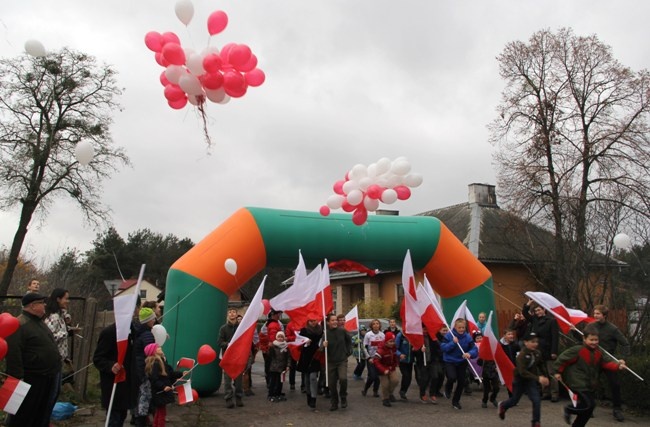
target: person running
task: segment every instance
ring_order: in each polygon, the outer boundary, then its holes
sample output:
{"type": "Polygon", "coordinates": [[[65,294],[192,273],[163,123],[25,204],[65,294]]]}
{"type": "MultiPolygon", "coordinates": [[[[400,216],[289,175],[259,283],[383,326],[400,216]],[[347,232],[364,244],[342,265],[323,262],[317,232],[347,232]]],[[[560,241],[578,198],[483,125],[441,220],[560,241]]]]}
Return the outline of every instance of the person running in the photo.
{"type": "Polygon", "coordinates": [[[399,363],[395,345],[395,335],[391,332],[385,332],[385,341],[377,350],[371,362],[374,366],[380,378],[382,393],[382,402],[383,406],[390,407],[392,406],[391,402],[395,402],[394,391],[399,381],[397,373],[397,368],[399,363]]]}
{"type": "Polygon", "coordinates": [[[412,347],[406,336],[401,331],[396,334],[395,342],[396,352],[399,359],[399,368],[401,375],[400,389],[399,393],[402,400],[407,400],[407,392],[412,381],[412,375],[414,367],[414,360],[412,347]]]}
{"type": "Polygon", "coordinates": [[[373,397],[379,397],[379,389],[380,381],[376,370],[373,364],[370,362],[375,355],[378,348],[385,340],[385,335],[380,329],[380,323],[378,319],[373,319],[370,324],[371,330],[366,333],[363,344],[366,349],[368,357],[368,373],[366,382],[361,393],[365,397],[369,388],[373,386],[373,397]]]}
{"type": "Polygon", "coordinates": [[[322,343],[326,350],[328,379],[331,404],[330,411],[334,411],[338,409],[340,402],[341,408],[347,408],[348,404],[347,399],[347,364],[349,356],[352,354],[351,343],[351,338],[345,329],[340,326],[336,315],[331,314],[327,316],[327,327],[326,340],[322,343]]]}
{"type": "Polygon", "coordinates": [[[454,323],[453,330],[446,335],[446,341],[441,344],[447,375],[447,382],[445,388],[445,395],[447,398],[452,397],[452,407],[457,410],[461,410],[460,398],[464,388],[467,365],[472,357],[476,358],[478,355],[478,350],[471,336],[466,330],[466,323],[465,319],[457,319],[454,323]],[[456,387],[452,396],[452,390],[455,382],[456,387]]]}

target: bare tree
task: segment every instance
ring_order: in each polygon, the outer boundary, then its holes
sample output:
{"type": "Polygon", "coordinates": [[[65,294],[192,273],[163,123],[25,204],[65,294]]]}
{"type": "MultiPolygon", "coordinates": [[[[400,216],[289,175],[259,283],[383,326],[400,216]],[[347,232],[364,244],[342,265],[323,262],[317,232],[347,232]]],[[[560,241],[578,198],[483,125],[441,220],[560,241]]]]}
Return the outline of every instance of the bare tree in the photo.
{"type": "Polygon", "coordinates": [[[577,302],[577,287],[588,275],[589,219],[598,207],[622,209],[647,218],[650,205],[650,145],[648,119],[650,104],[650,78],[647,71],[634,72],[620,64],[613,56],[610,47],[604,44],[594,35],[587,37],[575,36],[570,29],[562,29],[554,33],[546,29],[533,34],[528,43],[518,41],[509,43],[497,58],[501,76],[506,82],[502,101],[497,108],[499,117],[490,124],[491,140],[498,148],[495,158],[501,200],[518,213],[555,232],[553,290],[558,297],[573,304],[577,302]]]}
{"type": "Polygon", "coordinates": [[[107,222],[110,211],[100,201],[102,181],[115,171],[118,164],[129,164],[128,158],[122,149],[114,146],[109,130],[113,112],[120,107],[113,99],[122,92],[116,85],[115,70],[104,64],[97,64],[93,57],[67,49],[39,58],[25,56],[0,60],[0,175],[0,210],[20,206],[20,218],[10,251],[6,268],[0,282],[0,294],[4,295],[8,290],[29,225],[36,212],[46,216],[47,209],[57,197],[66,195],[74,200],[88,222],[94,225],[107,222]],[[82,141],[91,142],[95,152],[93,160],[85,167],[75,161],[75,146],[82,141]]]}

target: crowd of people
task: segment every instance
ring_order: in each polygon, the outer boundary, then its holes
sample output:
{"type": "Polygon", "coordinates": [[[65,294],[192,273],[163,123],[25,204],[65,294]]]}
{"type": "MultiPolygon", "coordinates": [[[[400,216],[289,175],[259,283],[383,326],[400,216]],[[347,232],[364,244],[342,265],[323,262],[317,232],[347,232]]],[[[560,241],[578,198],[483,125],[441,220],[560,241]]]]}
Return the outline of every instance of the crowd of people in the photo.
{"type": "MultiPolygon", "coordinates": [[[[309,408],[316,410],[319,396],[329,400],[329,411],[348,408],[348,360],[353,355],[357,362],[351,378],[363,382],[362,397],[379,397],[382,405],[389,408],[398,400],[416,399],[422,403],[437,404],[446,397],[454,410],[462,410],[462,396],[471,392],[471,383],[478,380],[482,385],[481,407],[496,407],[499,418],[503,419],[525,394],[532,403],[532,426],[541,424],[541,399],[558,402],[561,384],[577,394],[577,405],[569,404],[563,410],[564,421],[575,426],[586,426],[596,405],[596,386],[594,380],[601,370],[606,375],[611,392],[614,419],[624,421],[618,371],[626,368],[624,360],[615,360],[611,354],[629,355],[629,344],[619,329],[607,320],[608,308],[599,304],[593,311],[595,322],[587,324],[581,332],[582,343],[560,353],[558,324],[553,317],[531,300],[524,305],[500,338],[499,344],[514,366],[512,389],[504,392],[495,361],[481,359],[478,355],[487,316],[479,314],[476,329],[469,331],[466,319],[455,319],[450,330],[445,326],[432,332],[423,325],[424,345],[415,348],[393,318],[383,331],[379,319],[372,320],[368,328],[362,326],[356,334],[345,330],[345,315],[310,316],[298,331],[291,322],[286,326],[280,321],[282,312],[271,309],[264,324],[255,333],[246,370],[234,380],[225,375],[222,382],[226,409],[244,406],[244,396],[253,395],[251,369],[259,350],[263,355],[268,402],[281,403],[287,399],[283,387],[287,375],[290,389],[295,390],[297,380],[309,408]],[[291,345],[299,339],[301,345],[291,345]]],[[[183,375],[169,365],[162,350],[155,342],[152,327],[161,320],[160,306],[153,300],[141,304],[138,298],[122,363],[118,363],[117,333],[115,323],[101,330],[92,362],[99,369],[102,405],[107,410],[108,426],[123,426],[130,411],[132,425],[164,427],[167,405],[174,401],[173,387],[183,375]],[[116,375],[126,380],[115,383],[116,375]]],[[[18,331],[8,338],[7,373],[32,385],[18,413],[7,418],[7,426],[48,426],[51,413],[65,379],[63,373],[70,360],[67,337],[76,332],[68,313],[69,293],[63,289],[54,289],[49,297],[39,294],[39,281],[31,281],[23,299],[18,331]]],[[[230,308],[217,340],[220,355],[225,351],[241,320],[237,310],[230,308]]]]}

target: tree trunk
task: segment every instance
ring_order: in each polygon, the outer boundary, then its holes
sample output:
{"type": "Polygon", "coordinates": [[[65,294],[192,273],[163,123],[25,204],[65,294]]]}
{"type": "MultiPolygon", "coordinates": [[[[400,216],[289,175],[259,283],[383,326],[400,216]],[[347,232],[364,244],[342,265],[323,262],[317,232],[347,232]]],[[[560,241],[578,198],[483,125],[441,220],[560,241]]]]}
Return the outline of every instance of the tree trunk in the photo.
{"type": "Polygon", "coordinates": [[[14,237],[7,262],[7,266],[0,282],[0,295],[7,295],[8,290],[12,280],[13,275],[18,264],[20,252],[24,243],[28,229],[29,224],[31,221],[36,205],[34,204],[29,204],[24,202],[17,230],[14,237]]]}

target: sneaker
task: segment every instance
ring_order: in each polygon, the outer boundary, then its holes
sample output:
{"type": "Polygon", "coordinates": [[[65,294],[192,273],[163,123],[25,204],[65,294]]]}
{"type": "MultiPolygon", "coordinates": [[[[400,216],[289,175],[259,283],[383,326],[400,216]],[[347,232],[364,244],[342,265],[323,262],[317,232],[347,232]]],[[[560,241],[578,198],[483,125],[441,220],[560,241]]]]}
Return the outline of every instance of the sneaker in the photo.
{"type": "Polygon", "coordinates": [[[532,427],[541,427],[541,426],[540,422],[533,422],[532,425],[532,427]]]}
{"type": "Polygon", "coordinates": [[[330,407],[330,411],[334,411],[338,410],[338,404],[336,403],[332,403],[330,407]]]}
{"type": "Polygon", "coordinates": [[[452,403],[452,407],[457,410],[461,410],[462,408],[463,407],[459,404],[461,403],[452,403]]]}
{"type": "Polygon", "coordinates": [[[569,412],[567,407],[566,406],[563,410],[563,418],[566,424],[571,425],[571,415],[569,412]]]}
{"type": "Polygon", "coordinates": [[[448,391],[445,389],[443,393],[444,393],[444,397],[447,399],[451,398],[450,397],[450,391],[448,391]]]}
{"type": "Polygon", "coordinates": [[[382,406],[390,407],[392,406],[389,399],[384,399],[386,400],[383,400],[382,404],[384,405],[382,406]]]}
{"type": "Polygon", "coordinates": [[[359,381],[363,379],[362,377],[355,374],[354,376],[353,374],[353,378],[355,381],[359,381]]]}
{"type": "Polygon", "coordinates": [[[231,409],[235,407],[235,405],[232,399],[227,399],[226,402],[226,407],[229,409],[231,409]]]}
{"type": "Polygon", "coordinates": [[[429,400],[427,396],[425,395],[421,396],[421,399],[420,399],[422,403],[429,403],[429,400]]]}
{"type": "Polygon", "coordinates": [[[291,384],[290,386],[290,390],[294,390],[296,389],[295,384],[291,384]]]}
{"type": "Polygon", "coordinates": [[[487,402],[482,402],[481,407],[483,408],[487,408],[488,406],[487,407],[487,402]]]}
{"type": "Polygon", "coordinates": [[[500,419],[504,420],[505,418],[506,409],[503,406],[503,402],[499,402],[497,406],[498,410],[498,415],[500,419]]]}
{"type": "Polygon", "coordinates": [[[433,404],[437,404],[437,400],[435,396],[436,395],[432,395],[430,398],[430,402],[433,404]]]}
{"type": "Polygon", "coordinates": [[[400,398],[403,400],[408,400],[405,392],[400,392],[400,398]]]}
{"type": "Polygon", "coordinates": [[[245,396],[252,396],[256,394],[251,390],[246,390],[244,393],[245,396]]]}
{"type": "Polygon", "coordinates": [[[281,395],[276,398],[277,401],[287,401],[287,398],[283,395],[281,395]]]}
{"type": "Polygon", "coordinates": [[[380,397],[379,393],[376,391],[373,392],[373,397],[378,398],[376,397],[380,397]]]}
{"type": "Polygon", "coordinates": [[[243,402],[241,398],[236,398],[236,406],[238,407],[242,407],[244,406],[243,402]]]}
{"type": "Polygon", "coordinates": [[[625,419],[622,410],[618,408],[614,408],[616,409],[613,409],[613,417],[619,422],[623,422],[625,419]]]}
{"type": "Polygon", "coordinates": [[[557,403],[559,401],[558,397],[552,397],[551,400],[552,403],[557,403]]]}
{"type": "Polygon", "coordinates": [[[367,393],[367,388],[366,390],[365,388],[361,390],[361,392],[362,396],[366,397],[367,393]]]}
{"type": "Polygon", "coordinates": [[[394,395],[391,394],[390,396],[389,394],[389,398],[390,402],[396,402],[397,400],[394,395]]]}
{"type": "Polygon", "coordinates": [[[341,408],[346,409],[348,405],[347,400],[346,398],[341,398],[341,408]]]}
{"type": "Polygon", "coordinates": [[[494,407],[497,407],[498,405],[497,401],[495,399],[491,399],[490,401],[494,407]]]}

